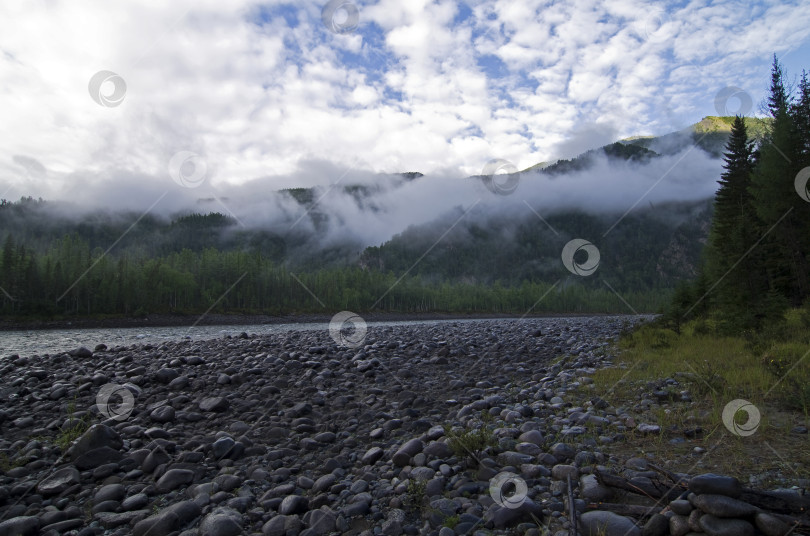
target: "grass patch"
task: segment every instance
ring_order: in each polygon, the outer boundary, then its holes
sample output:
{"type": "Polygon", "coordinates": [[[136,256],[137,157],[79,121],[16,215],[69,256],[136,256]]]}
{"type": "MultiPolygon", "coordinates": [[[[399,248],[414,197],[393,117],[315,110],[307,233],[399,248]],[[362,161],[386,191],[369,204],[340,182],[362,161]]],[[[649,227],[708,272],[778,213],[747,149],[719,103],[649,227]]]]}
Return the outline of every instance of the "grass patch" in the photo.
{"type": "MultiPolygon", "coordinates": [[[[695,324],[684,326],[681,334],[652,325],[646,325],[620,340],[619,347],[625,367],[600,370],[594,377],[597,388],[627,395],[636,382],[672,378],[688,386],[690,392],[699,396],[713,394],[720,398],[745,398],[753,402],[782,404],[789,409],[796,409],[796,402],[804,399],[799,387],[810,385],[810,357],[801,358],[810,352],[810,344],[806,342],[772,343],[764,353],[758,353],[744,337],[719,336],[695,330],[695,324]]],[[[800,409],[805,413],[810,406],[804,404],[800,409]]]]}
{"type": "Polygon", "coordinates": [[[444,430],[450,447],[455,455],[461,459],[467,458],[471,461],[477,463],[485,449],[497,446],[497,439],[490,427],[492,420],[492,416],[484,410],[481,415],[481,426],[477,428],[467,429],[459,431],[454,429],[449,425],[445,425],[444,430]]]}
{"type": "Polygon", "coordinates": [[[62,452],[65,452],[75,440],[82,436],[89,428],[91,424],[89,415],[85,415],[80,419],[75,418],[76,403],[75,399],[68,404],[67,408],[68,424],[54,440],[54,444],[59,447],[62,452]]]}
{"type": "Polygon", "coordinates": [[[63,452],[67,450],[73,442],[84,434],[90,426],[89,419],[84,418],[75,422],[77,423],[66,428],[55,438],[54,442],[63,452]]]}
{"type": "Polygon", "coordinates": [[[407,485],[405,502],[411,509],[420,510],[423,508],[426,497],[426,490],[427,480],[416,478],[410,478],[407,485]]]}
{"type": "Polygon", "coordinates": [[[18,454],[10,457],[4,452],[0,452],[0,473],[5,473],[13,469],[18,467],[22,467],[27,464],[30,460],[26,457],[22,457],[18,454]]]}
{"type": "MultiPolygon", "coordinates": [[[[810,435],[790,432],[797,426],[810,426],[810,332],[807,328],[809,316],[803,311],[790,311],[782,322],[759,334],[741,333],[737,336],[719,335],[711,321],[699,320],[682,325],[680,335],[655,323],[646,325],[620,339],[617,366],[594,373],[594,392],[615,407],[628,410],[636,422],[628,424],[627,441],[607,446],[605,450],[627,457],[650,453],[660,460],[668,460],[671,469],[694,474],[711,470],[736,476],[746,483],[750,474],[773,475],[774,479],[810,478],[810,435]],[[753,434],[746,436],[734,435],[723,422],[723,409],[735,398],[750,401],[760,412],[759,426],[753,434]],[[650,399],[654,390],[672,393],[672,400],[651,405],[647,411],[636,411],[643,399],[650,399]],[[661,425],[661,434],[642,435],[632,426],[641,421],[661,425]],[[697,433],[680,444],[676,438],[684,438],[686,429],[697,433]],[[691,401],[680,401],[681,391],[686,391],[691,401]],[[705,454],[694,454],[696,445],[705,449],[705,454]],[[667,378],[676,382],[665,386],[667,378]]],[[[737,411],[733,421],[742,426],[749,420],[746,412],[737,411]]]]}

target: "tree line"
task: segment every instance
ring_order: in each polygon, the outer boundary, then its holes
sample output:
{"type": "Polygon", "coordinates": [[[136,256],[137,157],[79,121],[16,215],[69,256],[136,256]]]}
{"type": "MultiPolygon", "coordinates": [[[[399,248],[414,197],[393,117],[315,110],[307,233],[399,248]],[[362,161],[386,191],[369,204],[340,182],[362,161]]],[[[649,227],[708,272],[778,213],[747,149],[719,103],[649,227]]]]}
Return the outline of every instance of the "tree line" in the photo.
{"type": "MultiPolygon", "coordinates": [[[[589,288],[577,282],[550,283],[525,281],[519,285],[508,286],[447,282],[429,283],[416,276],[398,276],[394,273],[351,267],[333,268],[296,273],[260,254],[241,251],[220,251],[211,247],[198,252],[187,249],[160,257],[105,254],[99,247],[91,250],[86,240],[70,235],[54,242],[47,252],[39,254],[7,236],[2,249],[0,311],[7,316],[129,315],[139,316],[155,313],[199,314],[203,312],[283,314],[342,310],[420,312],[432,311],[512,313],[589,312],[630,312],[622,300],[606,288],[589,288]]],[[[622,298],[644,312],[655,310],[665,302],[666,294],[643,291],[623,294],[622,298]]]]}
{"type": "Polygon", "coordinates": [[[697,279],[678,286],[666,316],[677,328],[684,319],[696,316],[711,318],[725,331],[756,329],[781,316],[786,309],[806,306],[810,295],[810,205],[806,181],[802,181],[802,171],[810,167],[810,85],[804,70],[796,87],[792,89],[782,66],[774,56],[767,109],[772,120],[764,136],[753,142],[742,117],[735,118],[724,156],[724,168],[714,202],[714,213],[709,240],[704,252],[704,262],[697,279]]]}

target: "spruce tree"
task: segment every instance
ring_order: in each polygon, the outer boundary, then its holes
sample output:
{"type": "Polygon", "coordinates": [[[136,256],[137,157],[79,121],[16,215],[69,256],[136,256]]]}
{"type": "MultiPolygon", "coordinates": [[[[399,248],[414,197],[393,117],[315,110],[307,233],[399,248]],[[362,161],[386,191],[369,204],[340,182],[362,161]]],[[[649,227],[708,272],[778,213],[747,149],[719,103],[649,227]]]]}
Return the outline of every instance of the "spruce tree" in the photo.
{"type": "Polygon", "coordinates": [[[713,224],[714,230],[722,241],[716,245],[722,250],[727,250],[734,247],[728,239],[739,222],[749,216],[752,209],[752,197],[748,191],[751,173],[753,169],[753,143],[749,140],[745,123],[743,117],[737,116],[734,121],[724,155],[724,172],[718,182],[720,186],[716,194],[714,206],[715,210],[713,224]]]}
{"type": "Polygon", "coordinates": [[[715,295],[712,299],[723,314],[721,318],[735,327],[750,327],[754,325],[763,311],[762,303],[768,289],[767,275],[762,264],[760,252],[748,249],[758,240],[758,233],[761,225],[757,218],[753,197],[749,191],[754,164],[754,152],[753,143],[749,138],[743,117],[737,116],[734,121],[724,157],[724,171],[720,179],[714,205],[714,213],[709,246],[706,253],[707,260],[706,273],[709,280],[716,282],[715,295]]]}
{"type": "Polygon", "coordinates": [[[770,132],[763,140],[759,152],[760,156],[752,177],[751,189],[757,214],[761,222],[760,236],[768,235],[762,246],[771,287],[775,295],[785,297],[791,305],[799,306],[808,295],[808,261],[806,216],[808,207],[806,202],[795,193],[794,180],[801,167],[801,145],[795,120],[795,108],[791,102],[791,97],[784,83],[784,72],[775,57],[771,80],[770,95],[768,101],[773,120],[770,132]]]}
{"type": "Polygon", "coordinates": [[[772,117],[776,117],[781,114],[787,112],[790,104],[790,96],[784,80],[785,76],[784,71],[775,54],[774,55],[771,73],[771,79],[770,94],[768,100],[768,107],[772,117]]]}
{"type": "MultiPolygon", "coordinates": [[[[797,99],[791,108],[790,113],[795,128],[796,146],[795,162],[793,169],[798,171],[810,166],[810,82],[808,82],[807,72],[803,71],[799,84],[797,99]]],[[[794,191],[794,199],[796,207],[794,216],[798,233],[797,237],[800,259],[803,263],[804,269],[804,280],[810,278],[807,272],[810,261],[810,203],[800,197],[798,193],[794,191]]],[[[806,300],[810,297],[810,283],[806,283],[801,299],[806,300]]],[[[794,174],[794,183],[796,178],[794,174]]]]}
{"type": "Polygon", "coordinates": [[[810,166],[810,82],[808,81],[807,72],[803,70],[798,89],[798,97],[791,110],[796,129],[799,145],[799,165],[803,167],[810,166]]]}

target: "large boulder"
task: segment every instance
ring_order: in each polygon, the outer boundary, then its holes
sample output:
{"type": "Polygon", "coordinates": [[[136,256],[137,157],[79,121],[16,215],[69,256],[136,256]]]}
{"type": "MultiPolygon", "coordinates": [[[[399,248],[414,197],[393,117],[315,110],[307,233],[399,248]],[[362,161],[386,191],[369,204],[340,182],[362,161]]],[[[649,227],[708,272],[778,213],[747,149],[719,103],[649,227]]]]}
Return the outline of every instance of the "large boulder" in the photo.
{"type": "Polygon", "coordinates": [[[19,516],[0,522],[0,536],[31,536],[39,534],[40,522],[38,518],[31,516],[19,516]]]}
{"type": "Polygon", "coordinates": [[[69,466],[58,470],[41,481],[37,486],[37,492],[45,496],[52,495],[57,495],[80,483],[80,473],[74,466],[69,466]]]}
{"type": "Polygon", "coordinates": [[[580,526],[583,536],[641,536],[641,531],[630,518],[618,515],[612,512],[595,510],[583,513],[580,517],[580,526]]]}
{"type": "Polygon", "coordinates": [[[67,452],[68,456],[75,458],[98,448],[107,447],[117,450],[123,446],[123,442],[120,436],[115,430],[104,424],[95,424],[88,429],[85,433],[76,440],[67,452]]]}
{"type": "Polygon", "coordinates": [[[689,490],[698,495],[703,494],[708,494],[723,495],[734,498],[739,497],[742,492],[742,484],[734,477],[718,475],[709,473],[693,477],[689,482],[689,490]]]}
{"type": "Polygon", "coordinates": [[[208,397],[200,401],[199,406],[202,411],[209,412],[223,412],[227,411],[230,405],[228,400],[223,397],[208,397]]]}
{"type": "Polygon", "coordinates": [[[200,536],[237,536],[243,533],[242,522],[243,524],[243,516],[237,511],[231,508],[223,507],[216,509],[204,517],[200,525],[200,536]]]}
{"type": "Polygon", "coordinates": [[[420,439],[416,438],[407,442],[393,455],[392,460],[395,465],[402,467],[408,464],[413,456],[421,452],[424,446],[423,442],[420,439]]]}
{"type": "Polygon", "coordinates": [[[157,492],[166,493],[174,490],[184,485],[191,484],[194,480],[195,475],[192,470],[179,468],[175,468],[167,471],[158,481],[156,485],[157,492]]]}
{"type": "Polygon", "coordinates": [[[135,525],[132,532],[134,536],[166,536],[169,534],[180,530],[200,515],[201,511],[200,507],[193,501],[184,501],[170,506],[154,515],[140,521],[135,525]]]}
{"type": "Polygon", "coordinates": [[[123,447],[123,442],[119,434],[109,426],[102,424],[95,424],[76,440],[66,453],[68,459],[72,460],[76,466],[81,470],[91,469],[105,464],[119,461],[123,457],[119,450],[123,447]]]}
{"type": "Polygon", "coordinates": [[[753,525],[744,520],[738,519],[733,519],[721,518],[708,514],[700,517],[700,526],[707,535],[712,536],[754,536],[755,531],[753,525]]]}
{"type": "Polygon", "coordinates": [[[732,518],[752,516],[759,511],[756,507],[745,502],[722,495],[704,494],[694,496],[691,501],[693,505],[705,513],[724,518],[732,518]]]}

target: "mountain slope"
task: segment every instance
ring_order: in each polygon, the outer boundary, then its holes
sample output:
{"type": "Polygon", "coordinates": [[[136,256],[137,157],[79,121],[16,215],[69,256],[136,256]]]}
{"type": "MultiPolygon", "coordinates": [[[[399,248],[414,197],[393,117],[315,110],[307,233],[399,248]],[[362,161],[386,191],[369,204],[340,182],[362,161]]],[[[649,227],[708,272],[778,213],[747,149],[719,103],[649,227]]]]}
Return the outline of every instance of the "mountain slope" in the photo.
{"type": "MultiPolygon", "coordinates": [[[[729,137],[734,117],[707,116],[700,121],[683,130],[656,137],[637,137],[621,141],[626,144],[638,146],[657,151],[663,154],[673,154],[685,149],[690,145],[695,145],[718,159],[722,154],[729,137]]],[[[771,119],[747,117],[745,121],[749,134],[752,139],[758,140],[763,138],[771,119]]]]}
{"type": "MultiPolygon", "coordinates": [[[[185,212],[167,218],[133,213],[90,212],[77,215],[64,204],[28,200],[0,205],[0,240],[12,235],[16,243],[41,254],[58,247],[60,238],[70,234],[87,243],[89,250],[105,250],[115,243],[111,256],[155,257],[190,250],[197,253],[209,248],[252,253],[297,270],[317,270],[325,267],[360,266],[366,269],[404,273],[418,261],[413,273],[433,282],[452,281],[514,285],[527,281],[551,281],[563,276],[558,253],[571,237],[585,237],[595,242],[622,214],[601,209],[598,214],[569,206],[545,210],[548,226],[526,210],[516,212],[496,204],[488,211],[477,211],[438,241],[460,214],[451,203],[434,202],[436,212],[422,223],[367,248],[357,237],[339,230],[352,225],[344,220],[347,214],[358,213],[384,216],[404,189],[429,185],[433,179],[414,172],[382,176],[364,184],[336,184],[326,188],[292,188],[272,194],[297,211],[280,211],[274,223],[245,225],[240,219],[218,213],[200,214],[185,212]],[[342,213],[326,202],[338,196],[342,213]],[[433,246],[430,254],[420,257],[433,246]]],[[[681,203],[660,203],[653,209],[634,210],[597,245],[604,256],[600,274],[612,281],[616,288],[671,288],[677,280],[694,275],[710,211],[708,201],[681,203]]],[[[572,173],[583,174],[595,166],[617,166],[621,171],[643,167],[694,143],[711,155],[728,134],[729,118],[708,117],[684,131],[663,136],[626,139],[587,152],[572,159],[539,164],[521,172],[539,188],[545,188],[544,177],[563,185],[558,179],[572,173]]],[[[750,119],[754,132],[760,133],[767,124],[764,120],[750,119]]],[[[706,176],[705,181],[713,183],[716,177],[706,176]]]]}
{"type": "Polygon", "coordinates": [[[528,212],[521,218],[504,214],[488,218],[469,218],[470,224],[457,224],[448,232],[456,217],[455,213],[437,222],[411,228],[378,247],[368,247],[361,256],[360,265],[367,269],[419,275],[425,282],[460,281],[476,284],[513,286],[525,281],[577,280],[584,284],[599,284],[602,279],[618,290],[671,289],[678,281],[695,276],[711,218],[711,201],[676,202],[649,207],[629,215],[605,236],[605,232],[622,214],[589,214],[579,211],[562,211],[548,215],[544,222],[528,212]],[[600,252],[601,261],[594,278],[578,278],[565,270],[559,254],[570,239],[589,236],[600,252]]]}

